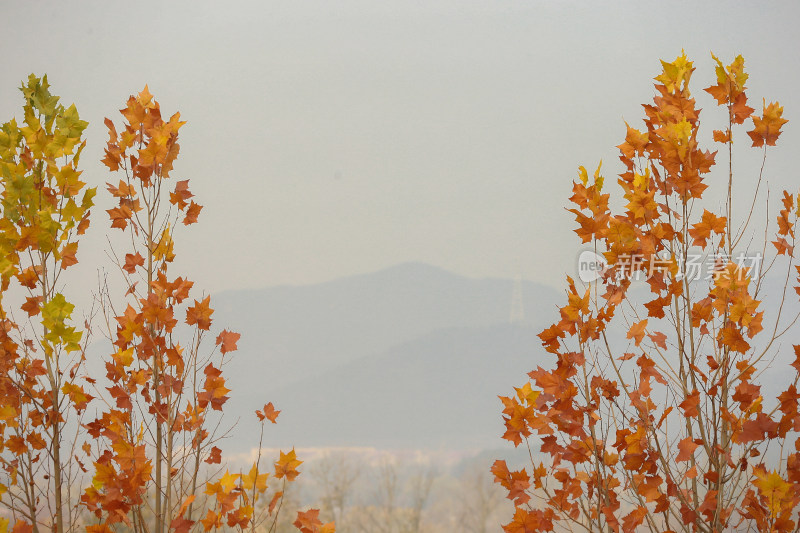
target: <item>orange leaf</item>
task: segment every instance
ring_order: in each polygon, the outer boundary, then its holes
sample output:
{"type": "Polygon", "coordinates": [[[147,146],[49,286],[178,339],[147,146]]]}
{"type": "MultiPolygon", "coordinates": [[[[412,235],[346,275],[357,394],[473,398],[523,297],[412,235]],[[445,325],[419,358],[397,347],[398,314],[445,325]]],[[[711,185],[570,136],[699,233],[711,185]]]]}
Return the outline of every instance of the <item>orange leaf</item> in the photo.
{"type": "Polygon", "coordinates": [[[40,313],[40,305],[43,299],[40,295],[35,297],[27,297],[25,303],[21,307],[22,310],[26,312],[30,316],[34,316],[40,313]]]}
{"type": "Polygon", "coordinates": [[[699,445],[698,443],[687,437],[679,442],[678,445],[679,453],[676,458],[676,462],[680,462],[689,461],[692,457],[694,452],[699,445]]]}
{"type": "Polygon", "coordinates": [[[699,399],[700,395],[699,391],[695,388],[692,393],[688,394],[685,398],[684,401],[679,404],[679,407],[683,410],[686,417],[697,417],[699,414],[699,399]]]}
{"type": "Polygon", "coordinates": [[[221,353],[224,354],[233,351],[237,350],[237,342],[241,336],[239,333],[233,332],[227,330],[223,330],[216,339],[216,344],[221,347],[221,353]]]}
{"type": "Polygon", "coordinates": [[[301,473],[295,469],[303,462],[298,460],[297,460],[294,448],[288,453],[280,452],[279,460],[275,464],[275,472],[278,479],[285,477],[288,481],[292,481],[301,473]]]}
{"type": "Polygon", "coordinates": [[[634,323],[630,329],[627,334],[627,339],[635,339],[635,345],[639,346],[645,335],[645,329],[649,319],[645,319],[637,323],[634,323]]]}
{"type": "Polygon", "coordinates": [[[199,329],[204,330],[209,330],[212,321],[211,316],[214,311],[210,306],[210,296],[208,296],[200,302],[195,299],[194,305],[188,308],[186,314],[186,323],[191,326],[196,324],[199,329]]]}
{"type": "Polygon", "coordinates": [[[68,244],[62,248],[61,253],[61,269],[65,269],[73,265],[78,263],[76,255],[78,248],[78,242],[73,242],[68,244]]]}
{"type": "Polygon", "coordinates": [[[274,405],[270,402],[264,406],[263,410],[255,412],[260,421],[262,421],[266,418],[267,419],[274,424],[277,424],[276,420],[281,411],[279,410],[275,410],[274,405]]]}
{"type": "Polygon", "coordinates": [[[130,274],[134,274],[137,266],[144,266],[144,259],[138,252],[135,254],[125,254],[125,263],[122,269],[130,274]]]}
{"type": "Polygon", "coordinates": [[[713,139],[715,142],[719,142],[724,144],[730,142],[731,138],[730,134],[730,130],[721,131],[716,129],[713,133],[713,139]]]}
{"type": "Polygon", "coordinates": [[[283,491],[277,491],[273,496],[268,507],[268,514],[272,514],[278,502],[283,496],[283,491]]]}
{"type": "Polygon", "coordinates": [[[204,207],[192,201],[187,210],[183,222],[184,225],[188,225],[196,223],[201,210],[204,207]]]}
{"type": "Polygon", "coordinates": [[[187,202],[193,195],[188,188],[189,179],[186,180],[178,181],[174,190],[170,195],[170,203],[177,206],[181,211],[188,205],[187,202]]]}
{"type": "Polygon", "coordinates": [[[635,531],[638,526],[642,524],[648,512],[646,507],[642,506],[639,506],[623,518],[623,533],[630,533],[635,531]]]}
{"type": "Polygon", "coordinates": [[[747,132],[753,142],[752,147],[759,147],[765,144],[769,146],[774,146],[781,133],[780,128],[789,121],[782,118],[783,108],[776,101],[768,105],[764,102],[763,113],[761,118],[756,116],[752,117],[754,129],[747,132]]]}
{"type": "Polygon", "coordinates": [[[297,518],[293,524],[296,527],[303,533],[334,533],[335,531],[333,523],[323,524],[319,519],[319,509],[310,509],[305,512],[298,511],[297,518]]]}
{"type": "Polygon", "coordinates": [[[665,334],[661,332],[657,332],[652,334],[648,334],[648,337],[658,346],[663,349],[667,348],[666,340],[667,338],[665,334]]]}

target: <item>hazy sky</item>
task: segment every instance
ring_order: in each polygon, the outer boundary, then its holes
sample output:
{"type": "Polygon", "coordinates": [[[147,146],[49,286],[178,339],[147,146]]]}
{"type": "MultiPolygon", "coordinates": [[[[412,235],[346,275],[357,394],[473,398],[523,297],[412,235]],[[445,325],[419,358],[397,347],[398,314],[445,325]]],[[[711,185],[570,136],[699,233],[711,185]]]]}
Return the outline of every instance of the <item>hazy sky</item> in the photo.
{"type": "MultiPolygon", "coordinates": [[[[790,122],[768,161],[767,176],[773,189],[797,186],[796,156],[800,139],[800,64],[797,2],[542,2],[530,0],[388,1],[270,0],[254,2],[2,2],[0,14],[4,53],[0,81],[0,121],[21,115],[20,81],[30,73],[47,74],[55,92],[91,123],[82,167],[90,185],[119,180],[99,164],[106,138],[103,117],[115,119],[128,96],[148,85],[168,115],[178,109],[188,123],[181,131],[181,154],[174,176],[187,179],[204,208],[199,223],[176,236],[180,270],[207,290],[311,283],[418,260],[471,276],[516,276],[559,286],[564,274],[572,271],[579,246],[571,216],[564,208],[578,164],[593,168],[602,157],[608,177],[620,172],[615,146],[624,139],[624,121],[640,124],[642,103],[650,101],[659,58],[671,60],[684,48],[697,65],[694,88],[707,121],[717,116],[711,97],[699,91],[713,80],[712,50],[728,62],[739,52],[746,56],[751,102],[760,110],[761,96],[783,103],[790,122]]],[[[108,216],[98,209],[79,257],[85,263],[107,263],[103,251],[108,216]]],[[[93,285],[95,270],[74,268],[69,279],[93,285]]],[[[109,208],[107,194],[99,195],[102,208],[109,208]]],[[[753,163],[745,159],[741,168],[748,172],[753,163]]]]}

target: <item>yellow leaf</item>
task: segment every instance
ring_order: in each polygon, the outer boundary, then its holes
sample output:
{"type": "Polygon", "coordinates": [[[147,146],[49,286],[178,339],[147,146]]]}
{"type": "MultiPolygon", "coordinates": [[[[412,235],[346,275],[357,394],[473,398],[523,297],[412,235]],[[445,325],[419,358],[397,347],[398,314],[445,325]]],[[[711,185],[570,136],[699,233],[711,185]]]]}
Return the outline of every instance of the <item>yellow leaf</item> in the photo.
{"type": "Polygon", "coordinates": [[[237,479],[239,479],[239,474],[230,474],[228,470],[226,470],[226,473],[221,477],[219,482],[222,489],[225,494],[228,494],[232,491],[236,484],[237,479]]]}
{"type": "Polygon", "coordinates": [[[759,490],[762,496],[769,501],[769,510],[773,516],[778,515],[789,495],[791,487],[776,471],[769,473],[762,469],[754,471],[757,479],[752,482],[759,490]]]}
{"type": "Polygon", "coordinates": [[[580,180],[583,184],[585,187],[588,183],[588,173],[584,166],[580,166],[579,169],[579,178],[580,180]]]}
{"type": "Polygon", "coordinates": [[[7,426],[12,427],[17,427],[18,423],[16,419],[18,415],[17,410],[13,407],[9,405],[3,405],[0,409],[0,420],[6,423],[7,426]]]}
{"type": "Polygon", "coordinates": [[[242,477],[242,485],[245,490],[251,490],[254,488],[260,492],[266,491],[267,485],[267,479],[269,474],[267,473],[259,475],[257,464],[254,463],[253,466],[248,474],[242,477]]]}
{"type": "Polygon", "coordinates": [[[682,54],[671,63],[661,61],[663,70],[662,74],[656,77],[655,80],[660,82],[666,87],[669,92],[674,93],[678,91],[685,90],[688,85],[693,69],[693,63],[687,59],[686,53],[682,49],[682,54]]]}
{"type": "Polygon", "coordinates": [[[633,184],[635,189],[646,189],[649,182],[649,168],[643,176],[637,173],[634,177],[633,184]]]}
{"type": "Polygon", "coordinates": [[[174,259],[175,255],[173,252],[174,243],[171,237],[170,226],[168,225],[164,230],[160,239],[152,253],[156,261],[163,259],[170,263],[174,259]]]}

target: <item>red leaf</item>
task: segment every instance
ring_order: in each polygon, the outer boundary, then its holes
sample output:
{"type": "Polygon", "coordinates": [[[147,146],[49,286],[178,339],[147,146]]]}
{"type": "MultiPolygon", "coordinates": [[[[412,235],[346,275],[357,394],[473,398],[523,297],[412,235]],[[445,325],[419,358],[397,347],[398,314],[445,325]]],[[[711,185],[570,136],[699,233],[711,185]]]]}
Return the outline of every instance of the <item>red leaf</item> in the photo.
{"type": "Polygon", "coordinates": [[[213,446],[209,455],[204,462],[211,464],[221,464],[221,449],[215,446],[213,446]]]}

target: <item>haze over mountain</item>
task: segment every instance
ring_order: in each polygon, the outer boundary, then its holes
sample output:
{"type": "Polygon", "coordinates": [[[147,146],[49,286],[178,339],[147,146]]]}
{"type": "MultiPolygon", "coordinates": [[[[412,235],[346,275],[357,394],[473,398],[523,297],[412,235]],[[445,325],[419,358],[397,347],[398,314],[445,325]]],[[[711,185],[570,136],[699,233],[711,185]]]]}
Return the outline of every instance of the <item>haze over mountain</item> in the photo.
{"type": "Polygon", "coordinates": [[[270,400],[283,412],[277,426],[268,427],[270,444],[309,446],[369,446],[403,448],[451,447],[455,449],[497,445],[503,429],[497,395],[524,381],[524,373],[538,364],[543,352],[536,334],[555,314],[559,294],[551,288],[526,281],[518,284],[525,312],[524,323],[509,324],[514,281],[510,280],[465,278],[428,265],[407,263],[373,273],[348,277],[317,285],[225,292],[215,296],[215,325],[241,332],[239,349],[224,370],[233,391],[225,412],[241,420],[225,448],[242,452],[258,443],[257,425],[251,423],[254,410],[270,400]]]}
{"type": "MultiPolygon", "coordinates": [[[[555,289],[530,282],[466,278],[426,264],[406,263],[373,273],[351,276],[316,285],[225,292],[213,296],[215,331],[226,328],[242,333],[238,351],[229,358],[224,368],[231,398],[225,407],[225,428],[238,419],[224,446],[227,453],[244,453],[257,446],[260,432],[252,412],[271,400],[282,412],[277,425],[267,425],[265,447],[372,447],[384,449],[473,450],[503,446],[501,408],[497,395],[508,395],[525,381],[525,373],[538,366],[549,367],[553,360],[542,348],[537,333],[557,319],[557,307],[563,300],[555,289]],[[521,297],[525,320],[510,324],[512,295],[516,290],[521,297]]],[[[759,297],[776,308],[786,275],[770,274],[759,297]]],[[[611,345],[621,353],[632,349],[624,324],[614,322],[608,332],[611,345]]],[[[645,302],[652,298],[644,282],[635,282],[629,294],[633,301],[645,302]]],[[[777,363],[760,375],[765,382],[777,385],[786,380],[777,363]]],[[[787,303],[783,323],[790,320],[798,306],[787,303]]],[[[782,359],[790,356],[790,346],[777,347],[782,359]]],[[[90,360],[102,365],[99,344],[90,360]]],[[[708,289],[707,285],[698,283],[695,297],[708,289]]],[[[668,343],[673,333],[666,329],[668,343]]]]}

